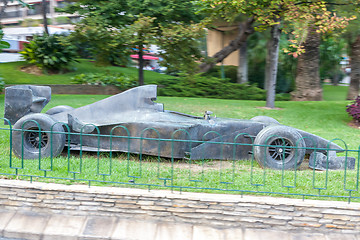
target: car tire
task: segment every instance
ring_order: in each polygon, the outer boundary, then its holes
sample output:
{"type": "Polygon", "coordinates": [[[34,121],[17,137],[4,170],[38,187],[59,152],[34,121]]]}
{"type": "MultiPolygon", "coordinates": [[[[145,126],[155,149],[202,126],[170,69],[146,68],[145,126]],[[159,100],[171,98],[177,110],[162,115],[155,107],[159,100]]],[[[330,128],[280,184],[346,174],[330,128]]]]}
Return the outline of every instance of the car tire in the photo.
{"type": "Polygon", "coordinates": [[[51,157],[55,157],[61,154],[63,150],[65,143],[66,138],[64,133],[64,129],[62,124],[56,124],[56,121],[47,114],[35,113],[37,114],[33,114],[27,115],[21,118],[14,124],[12,138],[12,143],[13,151],[16,156],[20,158],[29,159],[35,159],[39,158],[39,149],[41,149],[41,158],[51,157]],[[38,131],[40,125],[41,132],[41,142],[40,142],[38,131]],[[55,132],[52,134],[42,131],[50,131],[55,132]],[[34,132],[25,131],[26,130],[31,130],[34,132]],[[23,129],[24,131],[20,131],[23,129]],[[34,123],[37,122],[38,124],[34,123]]]}
{"type": "Polygon", "coordinates": [[[266,116],[256,116],[250,119],[251,120],[258,122],[269,124],[280,124],[276,119],[266,116]]]}
{"type": "Polygon", "coordinates": [[[50,109],[46,112],[46,114],[51,115],[58,114],[58,113],[70,111],[74,109],[73,107],[65,105],[61,105],[54,107],[50,109]]]}
{"type": "Polygon", "coordinates": [[[306,150],[305,147],[305,142],[303,138],[299,132],[294,129],[290,127],[284,126],[279,126],[273,125],[262,129],[256,137],[254,141],[254,157],[257,162],[263,167],[267,168],[288,170],[297,168],[302,162],[304,158],[306,150]],[[286,148],[288,147],[295,147],[293,148],[286,148]]]}

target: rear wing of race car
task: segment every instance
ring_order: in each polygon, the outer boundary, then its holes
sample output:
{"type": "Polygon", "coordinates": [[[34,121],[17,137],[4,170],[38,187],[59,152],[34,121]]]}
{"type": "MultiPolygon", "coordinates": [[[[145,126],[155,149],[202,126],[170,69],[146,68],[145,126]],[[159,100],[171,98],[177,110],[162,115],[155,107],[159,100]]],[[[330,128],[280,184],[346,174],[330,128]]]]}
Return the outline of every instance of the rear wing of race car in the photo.
{"type": "Polygon", "coordinates": [[[9,122],[5,120],[5,124],[8,125],[9,123],[14,124],[22,117],[29,114],[34,113],[40,113],[42,110],[51,99],[51,88],[47,86],[18,85],[5,88],[5,104],[4,111],[5,109],[4,117],[9,120],[9,122]]]}

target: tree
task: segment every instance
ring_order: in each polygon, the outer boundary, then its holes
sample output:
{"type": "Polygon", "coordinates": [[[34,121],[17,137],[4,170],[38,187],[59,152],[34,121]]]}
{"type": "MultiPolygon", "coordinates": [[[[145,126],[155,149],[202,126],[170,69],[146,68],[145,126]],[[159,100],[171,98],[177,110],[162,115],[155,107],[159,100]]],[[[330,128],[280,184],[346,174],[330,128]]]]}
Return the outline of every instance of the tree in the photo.
{"type": "Polygon", "coordinates": [[[43,23],[44,31],[48,36],[49,34],[48,26],[47,17],[47,2],[46,0],[42,0],[42,9],[43,23]]]}
{"type": "Polygon", "coordinates": [[[276,81],[277,77],[278,63],[279,51],[280,41],[281,29],[279,24],[276,24],[271,27],[271,37],[269,42],[268,40],[268,48],[265,77],[265,84],[267,92],[266,107],[270,108],[274,108],[275,106],[276,81]]]}
{"type": "Polygon", "coordinates": [[[237,82],[241,84],[246,83],[249,81],[248,78],[248,61],[247,44],[247,40],[246,42],[242,44],[239,48],[239,64],[237,72],[237,82]]]}
{"type": "Polygon", "coordinates": [[[130,39],[130,45],[134,46],[137,48],[139,63],[139,85],[144,85],[144,74],[143,76],[144,60],[143,56],[144,54],[144,47],[148,45],[155,37],[156,32],[157,28],[152,25],[156,18],[145,17],[141,15],[140,16],[137,21],[135,21],[132,25],[127,28],[127,30],[132,37],[128,39],[130,39]]]}
{"type": "MultiPolygon", "coordinates": [[[[201,70],[205,71],[212,67],[216,63],[221,61],[231,53],[242,46],[252,29],[262,29],[276,25],[280,23],[279,19],[281,19],[284,26],[284,30],[288,31],[294,35],[291,54],[296,57],[304,51],[303,45],[303,40],[301,37],[306,30],[309,23],[316,22],[317,31],[324,32],[340,27],[344,27],[350,19],[345,17],[340,18],[333,14],[327,8],[327,1],[312,1],[280,0],[270,1],[264,0],[250,1],[229,1],[203,0],[202,3],[206,10],[215,16],[219,14],[229,20],[233,19],[236,14],[243,14],[249,17],[247,29],[240,34],[227,46],[214,55],[211,59],[210,63],[205,63],[201,65],[201,70]],[[257,23],[257,26],[252,25],[257,23]],[[289,29],[295,29],[292,31],[289,29]]],[[[273,89],[267,93],[273,95],[275,94],[273,89]]],[[[278,63],[271,63],[273,69],[278,63]]],[[[267,105],[273,106],[273,103],[267,101],[267,105]]],[[[274,58],[269,61],[278,61],[274,58]]],[[[279,38],[275,41],[278,42],[279,38]]],[[[272,99],[270,96],[268,99],[272,99]]]]}
{"type": "Polygon", "coordinates": [[[355,3],[354,6],[343,6],[344,7],[340,8],[341,14],[348,15],[353,14],[358,18],[350,23],[343,35],[348,44],[348,49],[350,60],[350,66],[351,70],[350,77],[350,83],[347,96],[347,100],[354,100],[359,95],[360,73],[360,31],[359,27],[360,19],[360,7],[359,3],[355,9],[355,3]]]}
{"type": "Polygon", "coordinates": [[[347,45],[346,41],[344,37],[334,36],[328,34],[323,36],[321,40],[320,47],[320,77],[322,80],[327,79],[331,79],[333,85],[337,85],[341,79],[343,77],[344,73],[341,68],[341,61],[343,61],[343,56],[347,54],[347,45]]]}
{"type": "Polygon", "coordinates": [[[187,73],[192,75],[198,72],[198,63],[203,59],[203,55],[201,54],[200,47],[201,42],[199,41],[204,35],[204,30],[202,26],[198,24],[192,24],[185,26],[181,24],[173,24],[167,27],[163,26],[161,28],[161,36],[157,37],[156,42],[161,46],[162,52],[161,56],[164,58],[163,65],[166,66],[169,72],[180,72],[187,73]]]}
{"type": "Polygon", "coordinates": [[[292,94],[294,100],[309,101],[317,101],[322,100],[322,91],[320,75],[319,55],[320,39],[320,35],[330,32],[337,33],[338,31],[347,27],[350,21],[356,19],[348,14],[343,14],[337,9],[340,7],[353,5],[356,1],[341,2],[329,0],[330,1],[322,1],[320,7],[325,9],[323,17],[319,17],[315,14],[315,18],[309,18],[308,23],[303,26],[308,26],[308,31],[302,30],[302,37],[306,37],[305,46],[305,53],[299,57],[297,74],[296,79],[296,90],[292,94]],[[343,16],[341,18],[337,15],[343,16]]]}
{"type": "Polygon", "coordinates": [[[252,25],[254,22],[254,18],[248,18],[246,21],[238,23],[239,29],[239,31],[235,39],[231,41],[228,45],[212,56],[209,61],[203,62],[200,66],[200,72],[206,72],[209,70],[218,63],[221,62],[233,52],[237,50],[246,44],[247,39],[253,32],[254,34],[254,28],[252,25]]]}
{"type": "Polygon", "coordinates": [[[360,74],[360,36],[359,34],[351,44],[350,47],[350,65],[351,69],[350,78],[351,79],[349,88],[347,96],[347,100],[354,100],[359,94],[360,74]]]}
{"type": "Polygon", "coordinates": [[[9,48],[10,46],[10,44],[8,42],[2,41],[1,40],[3,36],[3,32],[1,28],[1,25],[0,28],[0,50],[5,48],[9,48]]]}
{"type": "Polygon", "coordinates": [[[320,34],[316,32],[315,27],[310,27],[304,46],[305,52],[299,56],[297,68],[296,81],[296,90],[292,94],[293,100],[300,101],[318,101],[322,100],[322,88],[320,79],[319,64],[320,55],[319,54],[320,38],[320,34]]]}
{"type": "MultiPolygon", "coordinates": [[[[132,39],[128,42],[128,48],[136,47],[139,51],[139,84],[143,84],[143,58],[142,49],[147,44],[160,38],[164,29],[171,28],[176,25],[182,25],[189,26],[194,22],[198,21],[199,16],[195,14],[195,7],[192,1],[184,0],[160,0],[156,1],[140,0],[101,0],[97,1],[87,0],[80,0],[63,10],[69,13],[76,12],[84,17],[84,20],[96,17],[108,29],[116,29],[121,32],[125,31],[128,35],[132,35],[132,39]]],[[[177,51],[182,51],[178,47],[177,51]]]]}
{"type": "Polygon", "coordinates": [[[86,18],[76,25],[74,30],[69,37],[72,43],[76,44],[80,55],[86,57],[92,56],[96,60],[96,64],[105,66],[110,64],[119,65],[126,65],[129,61],[128,57],[130,54],[130,48],[128,47],[128,43],[133,36],[128,36],[126,32],[110,27],[102,21],[104,18],[94,15],[90,18],[86,18]]]}

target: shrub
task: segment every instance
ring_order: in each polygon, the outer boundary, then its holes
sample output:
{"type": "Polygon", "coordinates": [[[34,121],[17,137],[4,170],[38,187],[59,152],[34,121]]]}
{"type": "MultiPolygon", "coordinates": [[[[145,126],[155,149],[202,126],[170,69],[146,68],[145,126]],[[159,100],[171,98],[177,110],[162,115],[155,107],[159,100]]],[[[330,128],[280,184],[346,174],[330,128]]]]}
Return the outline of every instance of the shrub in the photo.
{"type": "Polygon", "coordinates": [[[3,78],[0,77],[0,94],[2,92],[5,86],[5,81],[4,83],[3,78]]]}
{"type": "Polygon", "coordinates": [[[64,70],[68,67],[70,63],[74,62],[77,55],[76,54],[75,47],[71,44],[67,42],[64,35],[34,35],[33,40],[29,43],[25,44],[25,49],[20,52],[25,60],[31,64],[34,64],[45,71],[52,71],[56,72],[64,70]]]}
{"type": "Polygon", "coordinates": [[[3,41],[2,40],[3,35],[4,35],[2,30],[0,25],[0,51],[1,53],[1,49],[5,48],[9,48],[10,46],[11,45],[7,42],[3,41]]]}
{"type": "Polygon", "coordinates": [[[349,114],[355,121],[360,122],[360,96],[358,96],[353,103],[348,105],[346,110],[349,114]]]}
{"type": "Polygon", "coordinates": [[[182,76],[176,79],[163,79],[158,81],[157,83],[159,86],[159,95],[166,96],[191,97],[199,97],[214,98],[229,99],[252,100],[265,100],[266,96],[266,91],[257,87],[254,85],[241,84],[231,83],[229,79],[223,79],[212,77],[204,77],[199,74],[192,76],[182,76]]]}
{"type": "Polygon", "coordinates": [[[101,20],[96,18],[86,18],[76,25],[74,31],[69,36],[69,37],[79,53],[83,57],[95,59],[97,65],[128,65],[131,61],[129,57],[131,49],[128,44],[129,39],[125,31],[119,31],[119,29],[113,28],[109,28],[107,24],[101,20]]]}
{"type": "MultiPolygon", "coordinates": [[[[235,83],[237,83],[237,66],[224,66],[224,73],[225,77],[230,79],[230,82],[235,83]]],[[[220,78],[221,76],[221,66],[216,65],[207,72],[202,74],[205,76],[208,76],[220,78]]]]}
{"type": "Polygon", "coordinates": [[[93,74],[95,73],[91,73],[87,74],[81,74],[77,75],[71,79],[73,83],[79,84],[96,85],[110,85],[115,86],[119,88],[119,90],[126,90],[137,86],[137,79],[134,77],[126,75],[122,73],[99,73],[93,74]]]}

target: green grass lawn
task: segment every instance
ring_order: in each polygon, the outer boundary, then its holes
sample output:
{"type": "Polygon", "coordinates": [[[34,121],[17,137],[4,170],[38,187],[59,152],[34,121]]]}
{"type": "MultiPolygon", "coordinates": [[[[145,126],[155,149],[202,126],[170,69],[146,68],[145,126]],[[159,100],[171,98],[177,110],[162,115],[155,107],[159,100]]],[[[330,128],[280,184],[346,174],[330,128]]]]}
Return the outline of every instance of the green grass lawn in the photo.
{"type": "MultiPolygon", "coordinates": [[[[173,163],[168,159],[158,159],[154,157],[144,157],[139,161],[140,155],[131,155],[128,160],[126,154],[114,154],[110,160],[108,153],[101,153],[100,155],[84,153],[81,157],[78,152],[72,152],[70,156],[63,155],[52,160],[48,159],[39,160],[26,160],[22,161],[12,156],[11,167],[21,169],[11,169],[9,159],[9,132],[3,130],[0,139],[1,150],[0,159],[0,172],[4,175],[11,174],[15,175],[32,176],[36,180],[69,184],[74,183],[86,183],[86,180],[92,180],[91,184],[102,185],[112,185],[116,183],[127,184],[131,185],[135,182],[138,187],[147,187],[149,183],[154,188],[164,188],[164,186],[181,186],[183,190],[194,191],[212,192],[216,189],[224,189],[215,192],[238,193],[243,192],[248,193],[275,194],[291,194],[295,197],[300,197],[304,194],[311,198],[321,195],[326,196],[348,196],[350,192],[344,189],[357,189],[358,171],[331,171],[327,172],[315,171],[304,168],[299,171],[279,171],[260,168],[256,162],[246,161],[195,161],[177,160],[173,163]],[[43,179],[44,176],[56,179],[43,179]]],[[[351,120],[345,111],[346,101],[300,102],[276,102],[277,109],[272,110],[264,109],[265,101],[247,101],[191,98],[159,97],[157,102],[164,103],[166,109],[201,116],[205,110],[212,110],[217,117],[226,117],[248,119],[258,115],[265,115],[276,118],[283,124],[298,128],[331,140],[332,139],[339,138],[346,142],[348,149],[357,150],[360,144],[359,139],[360,129],[351,128],[346,124],[351,120]]],[[[101,95],[94,96],[78,95],[54,95],[44,111],[54,106],[63,104],[77,107],[97,101],[106,97],[101,95]]],[[[0,99],[0,111],[3,111],[3,95],[0,99]]],[[[353,197],[360,197],[359,192],[355,191],[351,193],[353,197]]],[[[357,152],[353,152],[348,155],[358,157],[357,152]]],[[[342,141],[335,141],[340,145],[346,147],[342,141]]],[[[6,176],[12,178],[16,176],[6,176]]]]}
{"type": "Polygon", "coordinates": [[[347,96],[348,86],[337,86],[327,85],[323,85],[323,100],[326,101],[341,101],[345,100],[347,96]]]}
{"type": "MultiPolygon", "coordinates": [[[[227,193],[239,192],[268,194],[270,192],[276,195],[292,194],[296,197],[301,197],[303,193],[308,196],[349,196],[349,189],[356,190],[351,194],[355,197],[360,197],[357,190],[358,176],[358,171],[337,171],[321,172],[308,169],[305,162],[300,171],[279,171],[260,168],[256,162],[246,161],[195,161],[177,160],[172,163],[169,159],[158,159],[154,157],[144,157],[140,160],[139,155],[114,154],[111,159],[107,153],[93,154],[74,152],[69,156],[65,153],[61,156],[54,159],[30,160],[21,160],[13,156],[9,162],[9,130],[2,130],[0,136],[0,174],[12,178],[25,178],[22,176],[34,176],[33,180],[67,183],[65,184],[84,182],[92,180],[91,184],[108,185],[102,182],[129,184],[138,183],[137,187],[146,187],[150,184],[155,188],[162,188],[167,185],[180,186],[188,191],[212,191],[216,189],[227,189],[227,193]],[[53,179],[43,178],[52,177],[53,179]]],[[[157,102],[164,103],[165,109],[177,111],[200,116],[207,110],[212,111],[218,117],[249,119],[255,116],[264,115],[277,119],[280,123],[300,129],[334,141],[345,149],[354,150],[348,154],[359,159],[358,153],[360,129],[355,129],[347,126],[351,119],[345,110],[350,101],[345,101],[347,87],[323,85],[323,96],[325,101],[317,102],[299,102],[279,101],[275,104],[277,108],[272,110],[264,109],[265,101],[247,101],[198,98],[159,97],[157,102]]],[[[109,73],[122,72],[132,75],[137,75],[137,68],[107,67],[98,67],[88,60],[80,60],[76,72],[59,75],[48,75],[36,76],[18,71],[23,62],[13,63],[0,63],[0,72],[7,84],[70,84],[70,78],[77,74],[90,72],[94,73],[108,71],[109,73]]],[[[58,105],[69,105],[76,108],[99,100],[108,96],[100,95],[53,95],[50,103],[45,107],[44,111],[58,105]]],[[[150,83],[159,78],[173,78],[173,77],[145,70],[146,83],[150,83]]],[[[4,111],[4,96],[0,95],[0,112],[4,111]]]]}
{"type": "MultiPolygon", "coordinates": [[[[71,78],[78,74],[85,73],[99,73],[108,72],[109,74],[113,73],[117,73],[121,72],[133,76],[137,76],[138,72],[137,68],[131,67],[121,67],[109,66],[105,67],[97,66],[90,60],[81,59],[80,61],[72,66],[76,69],[76,71],[63,74],[51,75],[42,75],[38,76],[20,71],[19,69],[27,63],[23,62],[0,63],[0,73],[6,84],[71,84],[71,78]]],[[[145,70],[144,75],[147,82],[150,83],[157,79],[162,78],[174,78],[174,77],[150,71],[145,70]]]]}

